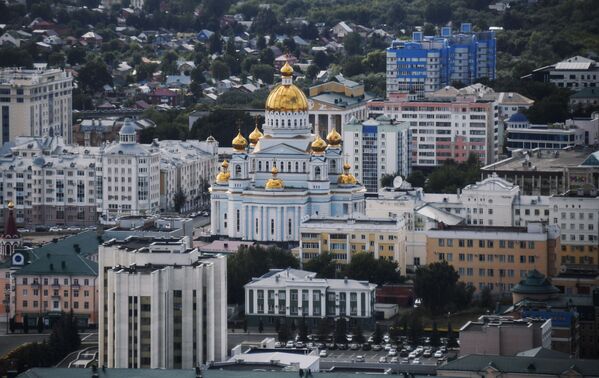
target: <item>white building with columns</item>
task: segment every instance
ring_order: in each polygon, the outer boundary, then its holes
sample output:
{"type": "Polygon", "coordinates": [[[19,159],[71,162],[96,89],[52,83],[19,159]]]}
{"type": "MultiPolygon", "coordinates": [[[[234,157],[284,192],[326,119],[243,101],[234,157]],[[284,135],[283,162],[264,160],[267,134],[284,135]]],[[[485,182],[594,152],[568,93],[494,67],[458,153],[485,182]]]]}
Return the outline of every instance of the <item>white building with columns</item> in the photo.
{"type": "Polygon", "coordinates": [[[256,324],[261,321],[265,324],[274,323],[276,318],[282,321],[304,318],[308,324],[317,325],[320,319],[350,318],[367,326],[372,325],[374,321],[374,309],[376,285],[369,282],[345,279],[328,279],[316,278],[316,273],[288,268],[286,269],[273,269],[259,278],[255,278],[245,286],[245,313],[250,323],[256,324]]]}
{"type": "Polygon", "coordinates": [[[349,171],[351,167],[343,162],[340,133],[333,129],[327,136],[327,143],[318,135],[312,134],[308,116],[308,100],[302,91],[292,83],[293,69],[287,64],[281,69],[282,83],[272,90],[266,102],[265,122],[262,133],[257,127],[249,136],[249,142],[239,133],[232,143],[233,151],[230,163],[225,161],[211,188],[211,234],[245,240],[268,241],[297,241],[301,238],[299,232],[301,220],[313,215],[328,216],[347,216],[364,213],[364,188],[349,171]]]}
{"type": "Polygon", "coordinates": [[[99,366],[116,368],[190,369],[205,363],[223,361],[227,356],[227,311],[226,258],[220,255],[207,257],[192,247],[189,237],[177,239],[130,238],[123,240],[112,240],[99,247],[99,308],[105,309],[99,315],[99,366]]]}

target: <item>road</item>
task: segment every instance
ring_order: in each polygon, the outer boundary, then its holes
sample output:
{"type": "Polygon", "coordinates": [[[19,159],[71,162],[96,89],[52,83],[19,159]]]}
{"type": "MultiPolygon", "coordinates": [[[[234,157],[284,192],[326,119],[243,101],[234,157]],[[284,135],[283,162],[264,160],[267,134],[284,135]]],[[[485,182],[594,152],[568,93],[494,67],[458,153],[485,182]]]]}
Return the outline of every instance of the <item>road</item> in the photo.
{"type": "MultiPolygon", "coordinates": [[[[49,337],[49,332],[47,331],[39,335],[36,331],[26,334],[17,333],[13,334],[6,334],[5,328],[0,328],[3,330],[0,334],[0,356],[2,356],[21,345],[27,343],[36,342],[40,342],[49,337]]],[[[82,344],[89,346],[89,344],[97,344],[97,333],[84,332],[79,334],[82,340],[82,344]]]]}

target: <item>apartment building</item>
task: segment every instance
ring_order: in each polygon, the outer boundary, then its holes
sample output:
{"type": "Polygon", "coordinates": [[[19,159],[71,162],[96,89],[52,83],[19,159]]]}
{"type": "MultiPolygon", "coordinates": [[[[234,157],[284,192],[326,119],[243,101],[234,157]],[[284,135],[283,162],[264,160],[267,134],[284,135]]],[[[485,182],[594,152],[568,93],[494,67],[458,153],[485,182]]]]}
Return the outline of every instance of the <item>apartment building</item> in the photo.
{"type": "Polygon", "coordinates": [[[551,320],[533,319],[526,318],[518,320],[508,316],[497,316],[481,315],[477,321],[469,321],[459,330],[460,350],[460,356],[473,354],[497,356],[514,356],[521,352],[536,348],[551,349],[551,335],[552,331],[551,320]]]}
{"type": "Polygon", "coordinates": [[[376,193],[381,186],[381,178],[386,175],[406,177],[411,174],[412,162],[412,132],[408,122],[397,122],[383,115],[375,120],[371,119],[361,122],[354,118],[345,124],[343,132],[344,152],[348,161],[353,167],[353,171],[357,179],[361,181],[366,188],[367,192],[376,193]]]}
{"type": "Polygon", "coordinates": [[[550,197],[550,221],[561,229],[561,246],[557,254],[557,266],[574,264],[589,265],[599,264],[599,196],[596,189],[592,188],[572,190],[560,195],[550,197]]]}
{"type": "Polygon", "coordinates": [[[179,239],[160,239],[131,237],[120,241],[113,240],[100,246],[99,253],[99,307],[105,309],[99,320],[99,364],[111,368],[189,369],[212,361],[216,362],[225,360],[227,355],[227,321],[226,260],[224,256],[204,256],[196,249],[192,248],[190,239],[186,237],[179,239]]]}
{"type": "Polygon", "coordinates": [[[482,164],[489,164],[497,158],[499,150],[497,112],[497,106],[494,100],[481,99],[474,94],[460,93],[449,96],[439,91],[423,100],[409,100],[405,98],[397,98],[382,102],[370,102],[369,107],[377,114],[381,113],[399,122],[408,122],[412,133],[412,163],[414,167],[430,168],[444,164],[445,160],[452,159],[459,162],[465,162],[472,153],[479,158],[482,164]]]}
{"type": "Polygon", "coordinates": [[[35,64],[33,69],[15,68],[4,68],[0,70],[0,118],[1,122],[0,145],[13,140],[19,136],[61,136],[70,144],[72,137],[72,93],[73,79],[69,72],[59,69],[48,69],[45,64],[35,64]]]}
{"type": "Polygon", "coordinates": [[[411,266],[413,257],[407,256],[405,237],[405,226],[403,217],[378,219],[374,218],[330,218],[314,217],[303,222],[300,226],[300,232],[301,238],[297,256],[302,263],[317,257],[322,253],[327,252],[331,253],[334,260],[339,267],[351,262],[352,255],[361,252],[368,252],[373,254],[376,259],[385,259],[397,262],[402,272],[406,273],[406,266],[409,260],[411,266]]]}
{"type": "Polygon", "coordinates": [[[362,324],[363,328],[371,328],[374,323],[374,309],[376,285],[369,282],[345,279],[328,279],[316,278],[316,273],[288,268],[286,269],[272,269],[261,277],[255,278],[244,286],[245,294],[245,312],[248,319],[252,324],[257,324],[261,321],[265,324],[272,324],[277,319],[283,320],[304,318],[310,326],[317,326],[321,319],[345,317],[362,324]]]}
{"type": "Polygon", "coordinates": [[[531,124],[526,117],[520,113],[516,113],[510,117],[506,123],[506,127],[505,132],[507,140],[506,147],[508,151],[512,151],[520,149],[530,150],[539,148],[544,149],[562,149],[581,145],[585,145],[589,138],[584,129],[579,128],[574,124],[555,124],[547,125],[531,124]]]}
{"type": "Polygon", "coordinates": [[[579,91],[585,88],[593,88],[599,86],[599,65],[595,60],[580,56],[575,56],[554,64],[539,68],[535,70],[530,74],[523,77],[523,79],[529,79],[551,83],[561,88],[567,88],[575,91],[579,91]]]}
{"type": "Polygon", "coordinates": [[[426,249],[427,253],[427,262],[447,261],[459,273],[461,281],[474,286],[479,290],[488,287],[495,293],[505,295],[525,276],[529,270],[537,269],[542,273],[551,275],[555,274],[555,258],[560,247],[559,236],[559,228],[538,223],[529,223],[527,227],[469,226],[449,226],[427,231],[426,249]]]}
{"type": "Polygon", "coordinates": [[[66,144],[62,137],[47,137],[43,138],[17,137],[14,142],[3,147],[0,159],[0,202],[13,201],[16,222],[27,226],[42,225],[95,225],[100,214],[103,221],[113,221],[117,216],[148,214],[155,214],[161,210],[170,211],[174,209],[174,198],[179,190],[185,195],[182,210],[194,209],[207,201],[207,186],[214,180],[218,155],[218,144],[212,137],[205,141],[163,141],[145,145],[136,142],[136,132],[133,125],[127,122],[121,129],[119,142],[97,147],[85,147],[66,144]]]}
{"type": "Polygon", "coordinates": [[[483,178],[496,175],[520,187],[521,193],[527,195],[558,195],[571,190],[588,185],[599,188],[599,153],[594,148],[580,146],[559,150],[550,149],[518,150],[512,152],[512,156],[481,168],[483,178]]]}
{"type": "Polygon", "coordinates": [[[471,23],[462,23],[458,32],[454,34],[451,27],[442,27],[440,36],[425,36],[421,31],[413,32],[411,41],[394,40],[387,49],[386,88],[388,96],[398,92],[403,93],[409,93],[417,97],[423,97],[425,93],[433,92],[454,82],[459,82],[469,85],[481,78],[487,78],[494,81],[496,70],[496,40],[494,31],[473,32],[471,23]]]}

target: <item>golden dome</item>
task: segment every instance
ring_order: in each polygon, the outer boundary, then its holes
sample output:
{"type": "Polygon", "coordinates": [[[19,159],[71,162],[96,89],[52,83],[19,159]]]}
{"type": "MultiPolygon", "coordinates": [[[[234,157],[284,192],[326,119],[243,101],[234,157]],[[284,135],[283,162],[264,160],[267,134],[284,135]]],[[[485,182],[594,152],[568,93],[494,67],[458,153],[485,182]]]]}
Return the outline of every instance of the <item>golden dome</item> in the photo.
{"type": "Polygon", "coordinates": [[[275,87],[270,93],[266,101],[265,107],[267,111],[288,112],[293,112],[308,111],[308,100],[304,92],[292,83],[293,68],[287,63],[281,68],[282,83],[275,87]]]}
{"type": "Polygon", "coordinates": [[[327,144],[318,134],[316,138],[311,144],[311,150],[316,153],[321,153],[325,151],[327,146],[327,144]]]}
{"type": "Polygon", "coordinates": [[[351,169],[351,165],[349,163],[345,162],[343,166],[344,172],[344,173],[340,175],[338,179],[338,183],[344,185],[356,185],[357,183],[357,179],[350,173],[349,172],[350,167],[351,169]]]}
{"type": "Polygon", "coordinates": [[[278,171],[278,169],[274,165],[272,169],[271,168],[272,177],[267,181],[265,185],[265,189],[269,190],[278,189],[282,189],[284,188],[284,184],[283,180],[277,177],[278,171]]]}
{"type": "Polygon", "coordinates": [[[249,139],[251,145],[256,145],[260,138],[261,138],[264,136],[262,132],[259,129],[257,125],[256,125],[255,129],[254,129],[251,134],[250,132],[249,139]]]}
{"type": "Polygon", "coordinates": [[[8,206],[7,204],[8,209],[13,209],[14,207],[14,203],[13,201],[9,201],[8,206]]]}
{"type": "Polygon", "coordinates": [[[224,183],[228,182],[230,177],[230,173],[227,168],[228,168],[229,164],[225,159],[221,165],[222,169],[217,175],[216,178],[216,182],[219,183],[224,183]]]}
{"type": "Polygon", "coordinates": [[[291,65],[290,66],[288,62],[286,62],[282,67],[280,71],[281,75],[284,76],[289,77],[287,76],[292,76],[294,71],[291,65]]]}
{"type": "Polygon", "coordinates": [[[336,147],[340,145],[342,141],[342,139],[341,135],[337,132],[335,128],[334,128],[327,134],[326,138],[329,145],[333,147],[336,147]]]}
{"type": "Polygon", "coordinates": [[[236,152],[243,152],[247,146],[248,142],[247,141],[242,135],[240,131],[238,131],[238,133],[236,137],[232,140],[232,146],[236,152]]]}

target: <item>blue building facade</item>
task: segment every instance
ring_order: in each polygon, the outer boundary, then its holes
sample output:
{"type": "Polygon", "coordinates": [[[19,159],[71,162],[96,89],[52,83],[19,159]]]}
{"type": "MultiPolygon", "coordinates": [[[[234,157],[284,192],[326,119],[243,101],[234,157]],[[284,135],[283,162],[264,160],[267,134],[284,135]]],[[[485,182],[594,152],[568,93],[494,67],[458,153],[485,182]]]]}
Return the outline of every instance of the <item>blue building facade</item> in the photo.
{"type": "Polygon", "coordinates": [[[398,93],[407,93],[422,97],[427,93],[433,92],[454,82],[460,82],[466,85],[472,84],[481,78],[495,79],[496,71],[496,39],[494,31],[473,32],[470,23],[463,23],[458,33],[454,34],[450,27],[442,27],[440,36],[424,36],[422,32],[414,32],[411,41],[395,40],[387,50],[387,94],[398,93]]]}

